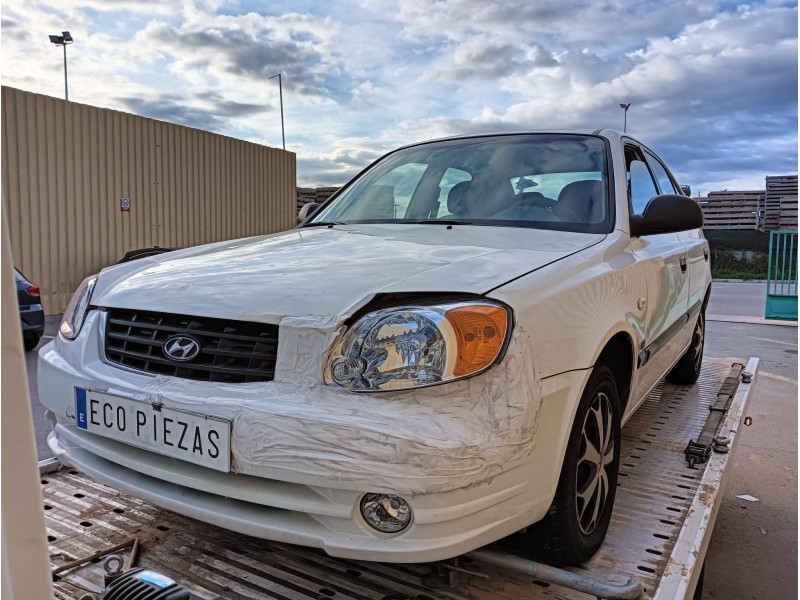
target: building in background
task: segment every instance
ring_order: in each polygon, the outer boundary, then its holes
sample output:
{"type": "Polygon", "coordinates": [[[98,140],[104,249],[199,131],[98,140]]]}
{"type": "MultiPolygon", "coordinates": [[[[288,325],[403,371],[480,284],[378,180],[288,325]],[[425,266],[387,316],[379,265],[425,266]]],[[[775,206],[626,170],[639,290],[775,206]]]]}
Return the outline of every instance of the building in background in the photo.
{"type": "Polygon", "coordinates": [[[0,108],[2,120],[2,195],[15,265],[40,285],[42,301],[47,314],[61,313],[82,279],[119,260],[130,250],[155,246],[177,248],[276,232],[293,227],[296,220],[296,157],[294,153],[175,124],[3,87],[0,108]]]}

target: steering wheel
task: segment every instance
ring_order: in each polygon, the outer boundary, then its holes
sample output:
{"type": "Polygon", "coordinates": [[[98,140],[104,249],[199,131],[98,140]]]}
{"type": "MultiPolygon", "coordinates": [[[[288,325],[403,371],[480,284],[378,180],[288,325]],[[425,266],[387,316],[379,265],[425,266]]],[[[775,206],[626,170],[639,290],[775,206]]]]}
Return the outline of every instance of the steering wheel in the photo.
{"type": "Polygon", "coordinates": [[[554,213],[562,222],[575,223],[580,223],[584,222],[578,214],[568,207],[566,203],[559,205],[559,203],[556,203],[556,207],[554,213]]]}
{"type": "Polygon", "coordinates": [[[519,200],[509,208],[524,207],[529,206],[543,209],[551,212],[557,203],[550,198],[546,197],[539,192],[519,193],[519,200]]]}

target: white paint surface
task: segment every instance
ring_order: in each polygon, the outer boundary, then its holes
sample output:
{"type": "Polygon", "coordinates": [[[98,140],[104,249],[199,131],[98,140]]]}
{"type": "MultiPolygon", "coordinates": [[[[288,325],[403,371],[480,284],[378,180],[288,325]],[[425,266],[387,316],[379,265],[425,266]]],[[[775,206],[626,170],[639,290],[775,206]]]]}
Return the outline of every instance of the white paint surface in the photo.
{"type": "MultiPolygon", "coordinates": [[[[106,364],[101,339],[105,313],[91,310],[80,336],[72,343],[58,338],[40,350],[39,389],[41,401],[55,414],[58,425],[49,443],[59,457],[114,485],[168,507],[230,527],[276,539],[314,545],[355,558],[393,560],[438,560],[473,549],[540,520],[552,502],[578,401],[593,366],[613,336],[626,345],[631,391],[623,422],[679,358],[689,343],[694,323],[686,323],[644,369],[637,369],[639,352],[684,315],[691,296],[710,282],[707,263],[692,265],[708,279],[691,287],[679,268],[666,267],[656,239],[630,238],[624,161],[618,133],[609,133],[615,175],[616,227],[610,234],[587,234],[504,227],[421,225],[352,225],[293,230],[286,233],[212,245],[119,265],[101,273],[92,302],[95,306],[129,308],[272,323],[280,325],[275,381],[249,384],[218,384],[137,373],[106,364]],[[345,330],[347,318],[379,294],[406,292],[484,294],[510,306],[515,320],[504,359],[483,373],[465,380],[403,392],[355,393],[323,384],[327,354],[345,330]],[[197,412],[231,421],[232,473],[216,474],[174,459],[158,458],[120,443],[76,432],[70,392],[75,385],[177,410],[197,412]],[[412,525],[400,535],[384,536],[368,528],[358,515],[358,502],[365,492],[398,492],[409,499],[414,516],[412,525]],[[217,496],[255,503],[247,508],[220,506],[217,496]],[[165,490],[164,480],[183,487],[165,490]],[[288,497],[304,498],[292,505],[288,497]]],[[[679,243],[673,235],[669,243],[670,261],[706,242],[694,235],[679,243]]]]}

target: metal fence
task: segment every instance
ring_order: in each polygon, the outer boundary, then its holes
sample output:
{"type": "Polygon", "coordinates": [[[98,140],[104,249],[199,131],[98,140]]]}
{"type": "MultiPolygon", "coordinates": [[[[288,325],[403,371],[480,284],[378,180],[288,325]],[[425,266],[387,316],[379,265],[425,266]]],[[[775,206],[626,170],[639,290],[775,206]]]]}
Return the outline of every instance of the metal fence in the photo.
{"type": "Polygon", "coordinates": [[[15,264],[42,289],[42,298],[47,314],[60,313],[83,278],[120,259],[129,250],[154,246],[177,248],[286,230],[296,221],[296,159],[293,153],[174,124],[3,87],[0,106],[2,134],[2,191],[15,264]]]}
{"type": "Polygon", "coordinates": [[[766,318],[797,320],[798,316],[798,234],[797,230],[770,231],[770,245],[768,267],[767,293],[765,314],[766,318]]]}

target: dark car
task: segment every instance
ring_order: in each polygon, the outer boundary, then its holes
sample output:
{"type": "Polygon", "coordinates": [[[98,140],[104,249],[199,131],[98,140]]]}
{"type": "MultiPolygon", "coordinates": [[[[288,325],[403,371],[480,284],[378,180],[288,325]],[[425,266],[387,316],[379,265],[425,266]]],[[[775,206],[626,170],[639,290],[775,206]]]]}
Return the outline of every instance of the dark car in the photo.
{"type": "Polygon", "coordinates": [[[40,298],[40,289],[38,285],[32,283],[20,272],[15,267],[15,278],[25,351],[31,351],[37,346],[44,332],[44,313],[40,298]]]}

